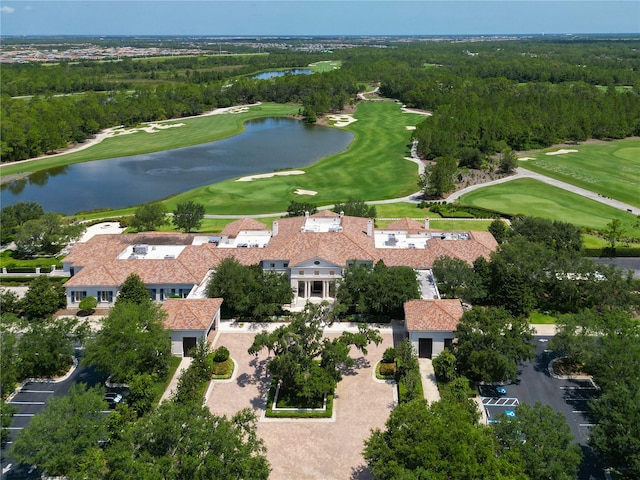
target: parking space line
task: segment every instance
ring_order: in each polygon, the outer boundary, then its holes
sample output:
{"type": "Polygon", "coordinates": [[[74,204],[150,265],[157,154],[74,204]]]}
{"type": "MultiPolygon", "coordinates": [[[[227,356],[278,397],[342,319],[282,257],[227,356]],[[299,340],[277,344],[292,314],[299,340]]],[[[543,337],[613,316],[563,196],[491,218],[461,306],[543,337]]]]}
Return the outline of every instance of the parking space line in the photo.
{"type": "Polygon", "coordinates": [[[581,427],[595,427],[596,425],[597,424],[590,423],[586,423],[582,424],[582,423],[578,425],[581,427]]]}
{"type": "Polygon", "coordinates": [[[30,413],[16,413],[11,416],[18,417],[32,417],[36,414],[30,413]]]}
{"type": "Polygon", "coordinates": [[[37,402],[19,401],[10,401],[12,402],[7,402],[14,405],[45,405],[46,402],[37,402]]]}
{"type": "Polygon", "coordinates": [[[11,430],[21,430],[24,428],[22,427],[5,427],[6,429],[11,430]]]}
{"type": "Polygon", "coordinates": [[[571,390],[598,390],[594,387],[588,387],[570,386],[561,386],[560,389],[571,390]]]}
{"type": "Polygon", "coordinates": [[[41,393],[52,394],[55,392],[52,390],[24,390],[24,389],[19,392],[20,393],[41,393]]]}

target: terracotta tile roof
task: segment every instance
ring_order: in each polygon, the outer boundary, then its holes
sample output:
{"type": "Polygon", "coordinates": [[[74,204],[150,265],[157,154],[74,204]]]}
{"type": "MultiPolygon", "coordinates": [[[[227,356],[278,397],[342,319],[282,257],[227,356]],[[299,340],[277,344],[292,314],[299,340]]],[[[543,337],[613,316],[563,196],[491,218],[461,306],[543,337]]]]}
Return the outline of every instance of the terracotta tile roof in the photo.
{"type": "Polygon", "coordinates": [[[404,303],[404,307],[406,328],[410,331],[444,331],[449,332],[455,330],[464,312],[460,300],[456,299],[448,299],[444,300],[412,300],[404,303]]]}
{"type": "MultiPolygon", "coordinates": [[[[293,266],[318,257],[342,267],[350,260],[368,260],[375,263],[381,259],[388,266],[407,266],[418,269],[430,268],[437,258],[444,255],[462,259],[470,264],[480,256],[488,258],[498,245],[489,232],[470,232],[470,240],[446,240],[435,238],[429,240],[427,248],[411,249],[375,248],[374,237],[367,235],[368,219],[344,216],[341,222],[342,232],[302,232],[306,217],[281,218],[278,222],[278,232],[264,248],[219,248],[212,244],[191,245],[194,235],[155,232],[151,233],[116,235],[97,235],[85,243],[77,243],[63,262],[76,268],[76,275],[65,284],[70,287],[120,285],[130,273],[137,273],[146,284],[179,284],[196,285],[204,279],[208,271],[225,258],[234,257],[243,265],[257,264],[264,260],[283,260],[293,266]],[[134,244],[162,244],[187,245],[175,259],[116,259],[127,246],[134,244]]],[[[251,219],[242,219],[229,225],[228,232],[254,228],[265,231],[264,224],[251,219]]],[[[312,216],[336,218],[338,214],[328,211],[322,211],[312,216]]],[[[398,225],[412,227],[419,222],[399,221],[398,225]]]]}
{"type": "Polygon", "coordinates": [[[254,219],[250,218],[242,218],[226,225],[221,232],[221,236],[230,237],[235,237],[242,231],[253,231],[257,230],[261,231],[266,230],[266,225],[254,219]]]}
{"type": "Polygon", "coordinates": [[[410,233],[425,232],[424,224],[412,219],[407,218],[403,218],[392,222],[388,224],[384,230],[393,230],[406,231],[410,233]]]}
{"type": "Polygon", "coordinates": [[[162,309],[167,313],[167,317],[163,321],[164,328],[170,330],[207,330],[213,321],[223,301],[221,298],[191,299],[173,298],[168,298],[162,305],[162,309]]]}
{"type": "Polygon", "coordinates": [[[327,209],[328,210],[322,210],[312,215],[310,215],[311,217],[322,218],[333,218],[338,217],[341,215],[340,214],[327,209]]]}

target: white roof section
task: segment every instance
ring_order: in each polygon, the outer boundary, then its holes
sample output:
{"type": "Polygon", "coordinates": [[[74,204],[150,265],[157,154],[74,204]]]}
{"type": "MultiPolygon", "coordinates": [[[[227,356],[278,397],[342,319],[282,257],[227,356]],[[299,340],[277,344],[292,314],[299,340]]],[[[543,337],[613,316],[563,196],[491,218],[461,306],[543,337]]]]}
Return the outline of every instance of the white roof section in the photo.
{"type": "Polygon", "coordinates": [[[301,228],[301,232],[341,232],[342,230],[341,222],[343,217],[307,217],[304,224],[301,228]]]}
{"type": "Polygon", "coordinates": [[[185,245],[155,245],[137,244],[128,246],[116,257],[121,260],[133,260],[138,259],[147,260],[170,259],[176,259],[182,252],[185,248],[185,245]]]}
{"type": "Polygon", "coordinates": [[[272,236],[272,232],[268,230],[255,230],[253,231],[240,231],[236,237],[223,237],[219,239],[218,248],[263,248],[267,246],[272,236]]]}
{"type": "Polygon", "coordinates": [[[433,231],[417,233],[408,233],[405,231],[376,230],[374,233],[375,248],[412,249],[423,249],[428,248],[428,243],[432,238],[436,238],[444,240],[471,240],[470,232],[443,232],[433,231]]]}

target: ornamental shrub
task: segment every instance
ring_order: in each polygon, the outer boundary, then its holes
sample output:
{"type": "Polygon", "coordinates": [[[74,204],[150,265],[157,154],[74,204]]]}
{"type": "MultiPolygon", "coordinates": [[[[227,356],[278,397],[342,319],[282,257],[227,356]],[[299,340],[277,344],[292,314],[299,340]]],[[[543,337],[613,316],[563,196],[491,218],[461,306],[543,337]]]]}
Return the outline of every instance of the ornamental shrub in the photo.
{"type": "Polygon", "coordinates": [[[225,346],[221,346],[215,350],[213,358],[214,362],[219,363],[224,362],[228,359],[230,355],[229,351],[225,346]]]}
{"type": "Polygon", "coordinates": [[[395,349],[396,348],[390,347],[384,351],[382,358],[382,363],[394,363],[397,356],[397,353],[395,349]]]}

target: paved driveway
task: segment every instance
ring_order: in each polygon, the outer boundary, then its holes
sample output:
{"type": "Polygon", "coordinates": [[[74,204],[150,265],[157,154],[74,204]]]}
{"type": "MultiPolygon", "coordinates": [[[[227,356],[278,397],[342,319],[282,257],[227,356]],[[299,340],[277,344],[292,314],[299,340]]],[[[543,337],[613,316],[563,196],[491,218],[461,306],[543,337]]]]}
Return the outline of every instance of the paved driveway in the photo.
{"type": "Polygon", "coordinates": [[[220,333],[216,346],[225,345],[238,366],[234,380],[224,383],[216,383],[206,403],[214,414],[230,416],[245,407],[254,409],[259,418],[258,435],[264,440],[268,450],[267,455],[272,468],[271,480],[285,479],[360,480],[373,478],[362,456],[364,443],[373,428],[383,428],[394,403],[394,389],[392,385],[374,380],[375,366],[385,349],[393,345],[393,336],[390,332],[382,332],[383,341],[379,346],[372,345],[365,357],[353,349],[351,355],[357,358],[357,365],[350,374],[345,375],[337,388],[334,406],[334,419],[310,420],[280,420],[264,418],[265,401],[270,379],[266,372],[267,352],[263,351],[257,356],[248,355],[247,351],[255,335],[248,333],[220,333]]]}

